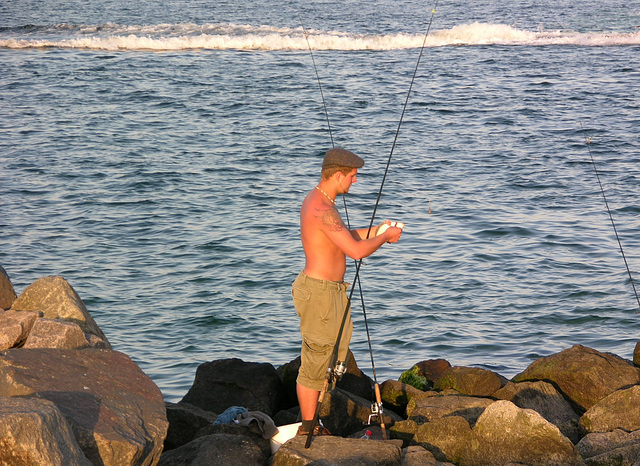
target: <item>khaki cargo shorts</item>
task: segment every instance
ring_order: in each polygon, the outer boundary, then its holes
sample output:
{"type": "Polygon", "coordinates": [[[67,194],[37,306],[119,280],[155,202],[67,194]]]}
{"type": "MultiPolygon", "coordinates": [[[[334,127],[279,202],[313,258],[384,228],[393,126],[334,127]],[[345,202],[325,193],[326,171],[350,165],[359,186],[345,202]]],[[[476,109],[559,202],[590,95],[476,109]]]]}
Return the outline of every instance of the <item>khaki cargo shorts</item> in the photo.
{"type": "MultiPolygon", "coordinates": [[[[293,283],[292,288],[292,295],[297,314],[300,318],[300,328],[302,336],[301,365],[297,381],[301,386],[321,391],[333,349],[339,330],[347,303],[346,291],[349,285],[345,283],[328,281],[311,278],[301,272],[293,283]]],[[[350,341],[353,329],[353,325],[349,309],[339,346],[338,361],[346,361],[350,341]]]]}

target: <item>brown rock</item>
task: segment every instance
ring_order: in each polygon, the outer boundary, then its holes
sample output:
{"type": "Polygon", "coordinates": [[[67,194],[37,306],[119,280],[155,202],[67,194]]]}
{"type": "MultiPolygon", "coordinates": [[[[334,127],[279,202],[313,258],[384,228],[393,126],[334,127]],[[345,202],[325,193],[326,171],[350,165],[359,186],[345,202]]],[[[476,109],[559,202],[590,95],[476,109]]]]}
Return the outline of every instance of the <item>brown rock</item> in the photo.
{"type": "Polygon", "coordinates": [[[640,385],[636,385],[626,389],[622,389],[612,393],[593,406],[584,414],[580,420],[580,424],[589,432],[609,432],[618,429],[623,429],[629,431],[634,431],[640,429],[640,385]]]}
{"type": "Polygon", "coordinates": [[[532,410],[518,408],[512,402],[500,400],[488,407],[480,417],[472,431],[469,441],[459,464],[463,466],[504,465],[514,463],[532,465],[584,465],[583,460],[570,440],[563,436],[557,428],[532,410]]]}
{"type": "Polygon", "coordinates": [[[72,322],[65,321],[54,319],[49,319],[41,318],[36,321],[24,345],[24,348],[46,348],[75,349],[86,348],[90,346],[86,337],[80,326],[72,322]]]}
{"type": "Polygon", "coordinates": [[[640,342],[638,342],[635,347],[633,357],[633,362],[636,367],[640,367],[640,342]]]}
{"type": "Polygon", "coordinates": [[[553,383],[574,405],[580,414],[617,389],[640,383],[640,370],[622,359],[614,355],[600,352],[580,345],[575,346],[556,354],[536,360],[524,371],[513,378],[513,382],[544,380],[553,383]]]}
{"type": "Polygon", "coordinates": [[[86,457],[94,464],[113,465],[153,464],[159,458],[168,426],[162,395],[156,385],[124,354],[109,350],[11,349],[0,354],[0,397],[32,397],[52,401],[64,415],[86,457]]]}
{"type": "Polygon", "coordinates": [[[4,268],[0,265],[0,310],[10,309],[13,303],[16,299],[16,293],[7,273],[4,268]]]}
{"type": "Polygon", "coordinates": [[[456,366],[450,368],[441,374],[434,386],[434,390],[440,390],[453,389],[464,395],[489,397],[506,383],[506,379],[502,378],[497,374],[486,369],[456,366]]]}
{"type": "Polygon", "coordinates": [[[573,410],[571,406],[551,384],[541,381],[535,382],[526,382],[514,383],[510,382],[501,389],[494,393],[494,397],[500,399],[510,401],[520,408],[527,409],[532,409],[537,412],[550,422],[557,426],[563,434],[569,438],[573,443],[577,443],[583,435],[579,422],[580,418],[573,410]]]}
{"type": "Polygon", "coordinates": [[[439,379],[448,369],[452,367],[450,363],[444,359],[433,359],[420,362],[416,364],[418,376],[419,375],[424,377],[434,385],[439,379]]]}
{"type": "MultiPolygon", "coordinates": [[[[386,407],[388,407],[399,414],[404,414],[409,401],[413,398],[425,396],[423,395],[426,393],[410,385],[394,380],[387,380],[381,384],[380,388],[382,401],[386,407]]],[[[436,392],[431,392],[430,395],[436,395],[436,392]]]]}
{"type": "Polygon", "coordinates": [[[78,324],[84,332],[96,335],[103,340],[108,343],[106,337],[90,315],[81,299],[72,287],[62,276],[49,276],[37,280],[23,291],[13,304],[11,309],[18,311],[42,311],[45,318],[66,320],[78,324]]]}
{"type": "Polygon", "coordinates": [[[447,416],[460,416],[467,420],[468,423],[473,426],[479,417],[487,407],[491,405],[494,401],[490,399],[459,395],[449,395],[424,398],[416,398],[411,401],[407,408],[408,419],[413,420],[419,423],[430,422],[436,419],[447,416]]]}
{"type": "Polygon", "coordinates": [[[12,398],[0,397],[0,465],[91,465],[79,447],[63,415],[53,403],[47,400],[32,398],[12,398]]]}
{"type": "Polygon", "coordinates": [[[588,464],[615,464],[634,465],[640,457],[640,430],[629,432],[619,429],[609,432],[598,432],[587,434],[576,446],[582,457],[586,460],[588,464]],[[627,457],[629,452],[633,453],[635,450],[635,455],[631,457],[631,461],[622,461],[622,458],[627,457]],[[610,461],[600,461],[608,457],[610,461]],[[619,457],[617,461],[613,460],[615,456],[619,457]],[[595,460],[590,461],[591,457],[595,460]]]}
{"type": "Polygon", "coordinates": [[[271,460],[270,466],[309,465],[318,465],[322,464],[340,466],[366,466],[370,465],[389,466],[400,466],[402,461],[402,453],[399,447],[389,442],[357,439],[348,439],[332,436],[314,437],[309,449],[304,448],[306,437],[302,436],[293,438],[280,447],[271,460]]]}
{"type": "Polygon", "coordinates": [[[10,348],[22,346],[27,338],[35,322],[41,315],[41,313],[35,312],[26,312],[6,311],[0,313],[0,350],[4,350],[10,348]]]}

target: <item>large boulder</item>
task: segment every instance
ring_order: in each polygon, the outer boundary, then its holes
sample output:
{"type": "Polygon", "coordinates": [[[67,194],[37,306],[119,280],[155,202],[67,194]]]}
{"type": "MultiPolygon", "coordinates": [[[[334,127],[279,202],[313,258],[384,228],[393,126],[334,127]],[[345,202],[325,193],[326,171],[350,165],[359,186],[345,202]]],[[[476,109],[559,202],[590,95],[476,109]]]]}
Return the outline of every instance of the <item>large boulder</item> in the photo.
{"type": "Polygon", "coordinates": [[[418,363],[414,366],[418,375],[426,378],[432,385],[436,383],[439,379],[448,369],[452,367],[450,363],[444,359],[431,359],[429,360],[425,360],[418,363]]]}
{"type": "Polygon", "coordinates": [[[544,419],[539,414],[532,410],[519,408],[509,401],[501,400],[495,402],[485,410],[478,420],[471,432],[469,443],[463,454],[459,464],[463,466],[501,465],[514,463],[532,465],[580,465],[584,464],[580,455],[570,440],[561,434],[558,428],[544,419]]]}
{"type": "MultiPolygon", "coordinates": [[[[371,404],[368,400],[346,391],[337,388],[326,393],[319,414],[324,424],[334,435],[347,436],[359,431],[363,425],[368,424],[369,418],[371,414],[371,404]]],[[[383,410],[383,419],[387,429],[402,418],[392,411],[383,410]]],[[[371,422],[376,425],[380,424],[380,420],[376,419],[371,422]]]]}
{"type": "Polygon", "coordinates": [[[16,398],[0,397],[0,464],[5,465],[92,465],[83,453],[75,439],[63,415],[54,403],[44,399],[30,398],[16,398]]]}
{"type": "Polygon", "coordinates": [[[626,389],[622,389],[612,393],[593,406],[584,414],[580,420],[580,424],[583,425],[588,432],[607,432],[619,429],[623,429],[629,431],[634,431],[640,429],[640,385],[636,385],[626,389]]]}
{"type": "Polygon", "coordinates": [[[5,310],[10,309],[17,296],[14,289],[9,277],[4,268],[0,265],[0,310],[5,310]]]}
{"type": "Polygon", "coordinates": [[[413,420],[419,423],[429,422],[441,417],[450,416],[462,416],[472,427],[484,410],[494,402],[494,400],[483,398],[460,395],[447,395],[445,396],[435,396],[423,398],[413,398],[407,407],[408,420],[413,420]]]}
{"type": "Polygon", "coordinates": [[[38,279],[23,291],[10,308],[17,311],[42,311],[44,317],[50,319],[61,319],[78,324],[84,332],[95,335],[108,344],[108,340],[89,313],[81,299],[69,283],[62,276],[51,276],[38,279]]]}
{"type": "Polygon", "coordinates": [[[160,466],[199,466],[222,465],[266,465],[270,455],[270,448],[264,449],[247,436],[227,434],[214,434],[198,438],[178,448],[163,453],[158,464],[160,466]]]}
{"type": "Polygon", "coordinates": [[[111,350],[11,349],[0,354],[0,397],[27,397],[50,400],[65,417],[84,455],[94,464],[121,466],[153,464],[159,460],[168,426],[165,407],[160,390],[139,368],[128,356],[111,350]]]}
{"type": "Polygon", "coordinates": [[[189,403],[209,411],[220,413],[233,406],[241,406],[250,411],[260,411],[270,416],[274,415],[280,408],[282,404],[282,383],[275,369],[271,364],[265,363],[245,362],[237,358],[217,360],[201,364],[196,371],[194,383],[180,402],[189,403]]]}
{"type": "Polygon", "coordinates": [[[611,432],[595,433],[591,433],[586,436],[575,446],[588,465],[599,465],[606,466],[610,465],[627,466],[636,466],[640,457],[640,430],[632,432],[627,432],[620,429],[611,432]]]}
{"type": "Polygon", "coordinates": [[[526,382],[514,383],[510,382],[501,389],[494,393],[494,397],[500,399],[510,401],[520,408],[527,409],[532,409],[540,414],[544,418],[558,427],[563,434],[571,440],[574,444],[578,442],[583,434],[579,424],[580,418],[573,410],[571,406],[557,390],[551,384],[541,381],[535,382],[526,382]]]}
{"type": "Polygon", "coordinates": [[[326,436],[314,437],[309,448],[305,448],[306,436],[295,437],[281,446],[271,460],[270,466],[316,465],[353,466],[400,466],[402,461],[401,448],[390,442],[356,439],[348,439],[332,436],[326,436]]]}
{"type": "Polygon", "coordinates": [[[494,372],[485,369],[459,366],[454,366],[442,373],[434,385],[434,389],[440,391],[448,389],[453,389],[464,395],[486,397],[490,396],[508,381],[494,372]]]}
{"type": "Polygon", "coordinates": [[[553,383],[574,405],[580,414],[589,409],[599,401],[616,390],[640,383],[640,370],[618,356],[601,352],[579,345],[574,346],[559,353],[536,360],[524,371],[513,378],[513,382],[544,380],[553,383]]]}

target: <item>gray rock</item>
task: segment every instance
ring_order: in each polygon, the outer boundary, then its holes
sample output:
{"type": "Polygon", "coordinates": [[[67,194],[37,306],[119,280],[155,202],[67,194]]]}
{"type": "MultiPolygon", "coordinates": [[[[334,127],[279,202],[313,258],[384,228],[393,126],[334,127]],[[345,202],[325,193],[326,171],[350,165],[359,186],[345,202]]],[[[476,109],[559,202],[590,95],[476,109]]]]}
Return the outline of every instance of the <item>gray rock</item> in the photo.
{"type": "MultiPolygon", "coordinates": [[[[587,434],[576,446],[577,449],[589,465],[591,458],[598,458],[602,459],[606,457],[620,455],[625,451],[636,451],[635,460],[640,459],[640,430],[632,432],[628,432],[621,429],[617,429],[611,432],[599,432],[587,434]]],[[[628,462],[627,463],[611,461],[603,464],[635,464],[628,462]]]]}
{"type": "Polygon", "coordinates": [[[633,363],[636,367],[640,367],[640,342],[638,342],[635,347],[634,349],[633,358],[633,363]]]}
{"type": "Polygon", "coordinates": [[[62,276],[50,276],[38,279],[23,291],[10,308],[17,311],[42,311],[45,318],[66,320],[78,324],[84,332],[96,335],[108,344],[108,340],[91,316],[87,310],[82,300],[71,286],[62,276]]]}
{"type": "MultiPolygon", "coordinates": [[[[331,431],[333,435],[348,436],[362,429],[363,425],[368,423],[371,412],[371,403],[365,399],[346,391],[337,388],[326,393],[319,414],[325,426],[331,431]]],[[[383,420],[387,429],[395,422],[402,420],[400,416],[393,412],[388,410],[383,410],[383,420]]],[[[379,419],[372,422],[379,426],[379,419]]]]}
{"type": "Polygon", "coordinates": [[[509,383],[495,393],[493,396],[499,399],[510,401],[520,408],[527,409],[532,409],[540,414],[544,418],[558,427],[563,434],[571,440],[574,444],[578,442],[583,435],[583,429],[580,428],[579,422],[580,418],[573,410],[571,406],[557,390],[551,384],[541,381],[536,382],[531,382],[509,383]]]}
{"type": "Polygon", "coordinates": [[[506,384],[506,379],[491,371],[485,369],[469,367],[454,366],[442,373],[434,385],[434,389],[440,391],[448,389],[453,389],[464,395],[487,397],[492,395],[496,391],[506,384]]]}
{"type": "Polygon", "coordinates": [[[86,457],[94,464],[121,466],[155,464],[161,453],[168,426],[164,402],[157,386],[124,354],[109,350],[11,349],[0,353],[0,397],[35,397],[52,401],[65,417],[86,457]]]}
{"type": "Polygon", "coordinates": [[[616,391],[606,397],[593,406],[584,414],[580,420],[580,424],[584,426],[587,432],[607,432],[622,429],[629,431],[634,431],[640,429],[640,385],[636,385],[629,388],[616,391]]]}
{"type": "Polygon", "coordinates": [[[413,420],[419,423],[429,422],[435,419],[447,416],[461,416],[472,426],[475,424],[478,418],[488,406],[495,402],[491,399],[460,395],[448,395],[444,396],[439,396],[423,398],[416,398],[411,401],[407,408],[408,419],[413,420]]]}
{"type": "Polygon", "coordinates": [[[532,465],[581,465],[585,463],[570,440],[561,434],[558,428],[546,420],[533,410],[519,408],[509,401],[501,400],[495,402],[485,410],[472,430],[469,443],[463,454],[459,464],[463,466],[502,465],[513,463],[532,465]]]}
{"type": "Polygon", "coordinates": [[[0,313],[0,350],[3,350],[15,347],[19,347],[23,345],[29,334],[36,320],[41,317],[41,313],[37,312],[26,312],[6,311],[0,313]]]}
{"type": "Polygon", "coordinates": [[[16,294],[13,286],[8,275],[5,270],[1,265],[0,268],[0,310],[5,310],[10,309],[13,303],[16,299],[16,294]]]}
{"type": "Polygon", "coordinates": [[[617,356],[600,352],[580,345],[575,346],[556,354],[536,360],[524,371],[513,378],[514,382],[542,380],[553,383],[574,405],[580,415],[608,395],[620,388],[640,383],[640,370],[617,356]]]}
{"type": "Polygon", "coordinates": [[[32,398],[12,398],[0,397],[0,465],[56,465],[63,466],[70,465],[87,466],[91,464],[79,447],[63,415],[53,403],[47,400],[32,398]]]}
{"type": "Polygon", "coordinates": [[[164,444],[164,451],[174,449],[186,444],[195,439],[197,433],[201,428],[211,425],[217,418],[216,414],[186,403],[166,403],[167,417],[169,424],[168,432],[164,444]]]}
{"type": "Polygon", "coordinates": [[[295,437],[281,446],[271,460],[270,466],[318,465],[347,466],[368,466],[372,465],[389,466],[395,465],[400,466],[402,462],[402,453],[400,448],[392,443],[372,440],[352,439],[331,436],[313,437],[310,448],[304,449],[306,437],[295,437]]]}
{"type": "Polygon", "coordinates": [[[163,453],[158,464],[160,466],[200,466],[223,465],[267,465],[269,454],[253,442],[251,438],[239,435],[225,434],[215,434],[198,438],[178,448],[163,453]]]}
{"type": "Polygon", "coordinates": [[[246,362],[235,358],[218,360],[201,364],[197,369],[193,385],[181,401],[194,405],[206,410],[221,413],[231,406],[241,406],[250,411],[260,411],[270,416],[278,412],[282,404],[282,383],[275,369],[271,364],[265,363],[246,362]]]}
{"type": "Polygon", "coordinates": [[[75,323],[61,320],[41,318],[36,320],[23,348],[46,348],[75,349],[86,348],[90,345],[82,329],[75,323]]]}

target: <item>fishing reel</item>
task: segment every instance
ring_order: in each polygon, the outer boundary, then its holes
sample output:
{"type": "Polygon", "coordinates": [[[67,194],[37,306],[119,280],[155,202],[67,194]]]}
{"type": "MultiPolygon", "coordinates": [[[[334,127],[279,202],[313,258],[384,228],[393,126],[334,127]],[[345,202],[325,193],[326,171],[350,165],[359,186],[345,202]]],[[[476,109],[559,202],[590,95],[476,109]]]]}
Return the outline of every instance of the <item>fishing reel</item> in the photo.
{"type": "Polygon", "coordinates": [[[372,424],[372,420],[376,420],[379,422],[382,418],[382,411],[383,413],[382,403],[373,402],[371,405],[371,413],[369,416],[367,424],[370,425],[372,424]]]}

